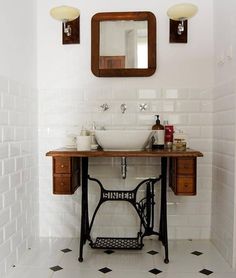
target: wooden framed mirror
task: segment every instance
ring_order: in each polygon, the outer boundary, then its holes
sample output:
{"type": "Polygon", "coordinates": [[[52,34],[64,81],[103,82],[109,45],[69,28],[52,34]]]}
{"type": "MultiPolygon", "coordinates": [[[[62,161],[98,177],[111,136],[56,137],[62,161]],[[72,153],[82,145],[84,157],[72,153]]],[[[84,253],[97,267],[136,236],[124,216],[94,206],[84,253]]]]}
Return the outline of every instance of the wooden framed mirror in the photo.
{"type": "Polygon", "coordinates": [[[107,12],[95,14],[92,18],[91,27],[91,69],[94,75],[98,77],[140,77],[151,76],[156,71],[156,19],[153,13],[145,11],[146,12],[107,12]]]}

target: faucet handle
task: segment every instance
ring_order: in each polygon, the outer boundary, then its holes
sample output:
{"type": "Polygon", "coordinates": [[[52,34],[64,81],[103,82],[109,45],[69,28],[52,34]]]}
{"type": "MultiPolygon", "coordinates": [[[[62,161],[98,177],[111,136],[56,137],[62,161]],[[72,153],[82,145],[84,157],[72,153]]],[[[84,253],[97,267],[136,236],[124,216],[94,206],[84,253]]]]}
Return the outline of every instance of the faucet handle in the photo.
{"type": "Polygon", "coordinates": [[[100,107],[101,107],[103,112],[107,111],[110,107],[109,106],[107,103],[103,103],[100,107]]]}
{"type": "Polygon", "coordinates": [[[141,111],[146,111],[148,107],[148,104],[147,103],[143,103],[139,105],[140,112],[141,111]]]}

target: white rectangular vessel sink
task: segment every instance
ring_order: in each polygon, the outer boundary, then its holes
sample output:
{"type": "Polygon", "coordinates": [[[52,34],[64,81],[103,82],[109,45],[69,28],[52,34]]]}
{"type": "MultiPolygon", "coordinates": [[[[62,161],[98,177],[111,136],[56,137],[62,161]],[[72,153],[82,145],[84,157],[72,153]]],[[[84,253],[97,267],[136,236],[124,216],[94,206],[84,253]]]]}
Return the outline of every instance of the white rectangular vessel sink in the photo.
{"type": "Polygon", "coordinates": [[[105,150],[110,150],[117,151],[121,150],[123,151],[142,150],[146,147],[154,131],[150,130],[127,130],[123,129],[125,130],[95,130],[95,133],[96,139],[99,145],[105,150]]]}

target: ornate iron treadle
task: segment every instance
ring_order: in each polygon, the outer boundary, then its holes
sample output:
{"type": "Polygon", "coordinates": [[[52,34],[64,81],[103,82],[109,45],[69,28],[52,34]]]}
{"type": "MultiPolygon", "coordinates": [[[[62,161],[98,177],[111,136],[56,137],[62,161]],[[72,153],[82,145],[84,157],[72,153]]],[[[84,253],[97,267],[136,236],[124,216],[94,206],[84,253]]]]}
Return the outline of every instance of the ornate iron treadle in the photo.
{"type": "Polygon", "coordinates": [[[91,248],[98,249],[127,249],[131,250],[138,249],[142,249],[143,245],[143,244],[140,243],[138,238],[115,238],[101,237],[97,237],[95,242],[91,243],[90,244],[91,248]]]}

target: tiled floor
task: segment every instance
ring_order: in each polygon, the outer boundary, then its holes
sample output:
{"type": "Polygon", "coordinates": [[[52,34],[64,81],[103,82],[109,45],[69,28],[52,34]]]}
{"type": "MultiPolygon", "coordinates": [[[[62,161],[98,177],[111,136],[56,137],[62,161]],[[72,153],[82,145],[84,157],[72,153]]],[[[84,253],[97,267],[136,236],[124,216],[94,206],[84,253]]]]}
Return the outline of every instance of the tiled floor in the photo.
{"type": "Polygon", "coordinates": [[[100,277],[127,278],[143,278],[147,277],[168,278],[197,278],[195,277],[235,278],[236,274],[223,259],[210,241],[196,240],[187,240],[169,241],[170,264],[163,263],[163,251],[159,241],[146,239],[143,250],[134,251],[120,250],[114,250],[114,252],[103,252],[107,250],[96,250],[86,246],[84,249],[84,260],[82,263],[78,262],[78,249],[79,243],[78,239],[51,239],[45,238],[40,240],[38,244],[30,249],[16,266],[12,270],[12,272],[6,277],[11,278],[67,278],[78,277],[95,278],[100,277]]]}

